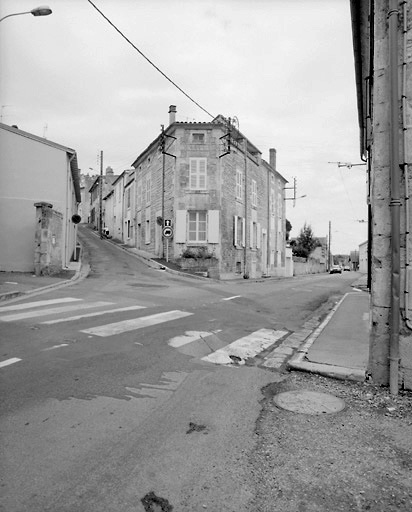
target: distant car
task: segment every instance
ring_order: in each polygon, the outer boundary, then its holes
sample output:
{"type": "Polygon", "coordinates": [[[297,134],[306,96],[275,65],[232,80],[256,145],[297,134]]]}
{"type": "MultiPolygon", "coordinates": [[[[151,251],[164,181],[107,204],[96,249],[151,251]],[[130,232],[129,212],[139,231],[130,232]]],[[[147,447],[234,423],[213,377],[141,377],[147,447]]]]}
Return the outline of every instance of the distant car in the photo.
{"type": "Polygon", "coordinates": [[[340,266],[338,265],[332,265],[332,267],[330,269],[330,274],[334,274],[337,273],[341,274],[342,272],[342,270],[340,266]]]}
{"type": "Polygon", "coordinates": [[[347,266],[344,266],[343,270],[346,271],[351,271],[351,270],[350,266],[346,265],[347,266]]]}

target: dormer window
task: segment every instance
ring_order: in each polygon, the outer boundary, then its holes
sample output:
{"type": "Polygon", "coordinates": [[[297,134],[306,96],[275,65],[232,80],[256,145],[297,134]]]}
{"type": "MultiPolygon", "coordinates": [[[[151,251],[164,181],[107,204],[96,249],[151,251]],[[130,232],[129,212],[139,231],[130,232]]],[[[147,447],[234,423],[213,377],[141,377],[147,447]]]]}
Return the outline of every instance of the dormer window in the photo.
{"type": "Polygon", "coordinates": [[[192,142],[195,143],[203,144],[205,141],[205,135],[204,133],[200,133],[196,132],[197,133],[192,133],[192,142]]]}

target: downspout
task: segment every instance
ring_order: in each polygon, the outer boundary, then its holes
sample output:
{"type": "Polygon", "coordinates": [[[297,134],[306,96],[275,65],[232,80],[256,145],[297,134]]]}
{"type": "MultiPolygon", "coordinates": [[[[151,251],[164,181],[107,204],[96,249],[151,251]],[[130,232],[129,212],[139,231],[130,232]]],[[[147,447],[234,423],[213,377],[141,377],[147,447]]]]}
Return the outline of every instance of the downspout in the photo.
{"type": "Polygon", "coordinates": [[[390,165],[391,199],[390,203],[391,211],[391,277],[390,330],[389,365],[389,377],[390,391],[392,395],[397,395],[399,386],[399,341],[400,319],[400,195],[399,149],[398,90],[398,0],[390,0],[388,16],[389,24],[389,78],[390,128],[390,165]]]}
{"type": "Polygon", "coordinates": [[[410,299],[409,295],[410,281],[410,272],[409,268],[410,262],[410,253],[409,249],[410,241],[410,218],[409,195],[409,172],[407,160],[408,155],[407,146],[408,141],[407,136],[407,118],[406,114],[407,110],[407,71],[406,67],[407,43],[408,17],[407,8],[407,2],[403,1],[403,61],[402,66],[403,70],[402,93],[402,110],[403,132],[403,156],[404,170],[405,192],[405,234],[406,238],[405,243],[405,287],[404,291],[405,323],[408,329],[412,330],[412,323],[409,314],[409,309],[410,299]]]}

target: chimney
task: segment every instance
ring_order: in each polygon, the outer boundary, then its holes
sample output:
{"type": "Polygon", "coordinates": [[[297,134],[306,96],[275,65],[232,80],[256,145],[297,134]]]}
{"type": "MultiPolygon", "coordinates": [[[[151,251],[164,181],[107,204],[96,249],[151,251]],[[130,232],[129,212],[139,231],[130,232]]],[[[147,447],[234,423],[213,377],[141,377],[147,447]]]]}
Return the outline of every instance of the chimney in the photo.
{"type": "Polygon", "coordinates": [[[275,148],[271,148],[270,150],[269,148],[269,163],[272,168],[276,170],[276,150],[275,148]]]}
{"type": "Polygon", "coordinates": [[[174,105],[170,105],[169,110],[169,125],[170,125],[176,122],[176,106],[174,105]]]}

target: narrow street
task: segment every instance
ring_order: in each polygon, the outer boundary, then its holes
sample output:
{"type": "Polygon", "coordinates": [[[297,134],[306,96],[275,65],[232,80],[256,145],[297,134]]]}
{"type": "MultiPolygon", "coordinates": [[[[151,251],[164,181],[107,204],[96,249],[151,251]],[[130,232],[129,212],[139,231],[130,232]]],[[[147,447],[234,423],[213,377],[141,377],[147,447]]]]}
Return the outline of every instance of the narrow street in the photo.
{"type": "Polygon", "coordinates": [[[164,499],[161,510],[168,510],[166,503],[170,503],[175,511],[220,510],[245,511],[254,491],[247,469],[246,455],[253,448],[256,420],[259,414],[262,387],[282,379],[282,373],[261,366],[265,354],[289,335],[300,330],[324,303],[342,295],[359,276],[352,272],[335,275],[324,274],[280,280],[218,282],[176,275],[147,267],[136,258],[108,241],[99,239],[93,231],[83,229],[81,237],[91,265],[90,276],[76,284],[0,306],[2,358],[19,358],[19,362],[0,370],[2,393],[1,415],[3,488],[0,509],[8,512],[89,511],[144,512],[143,497],[158,496],[164,499]],[[265,344],[252,358],[232,357],[233,364],[227,365],[228,347],[240,341],[258,339],[262,329],[266,333],[265,344]]]}

